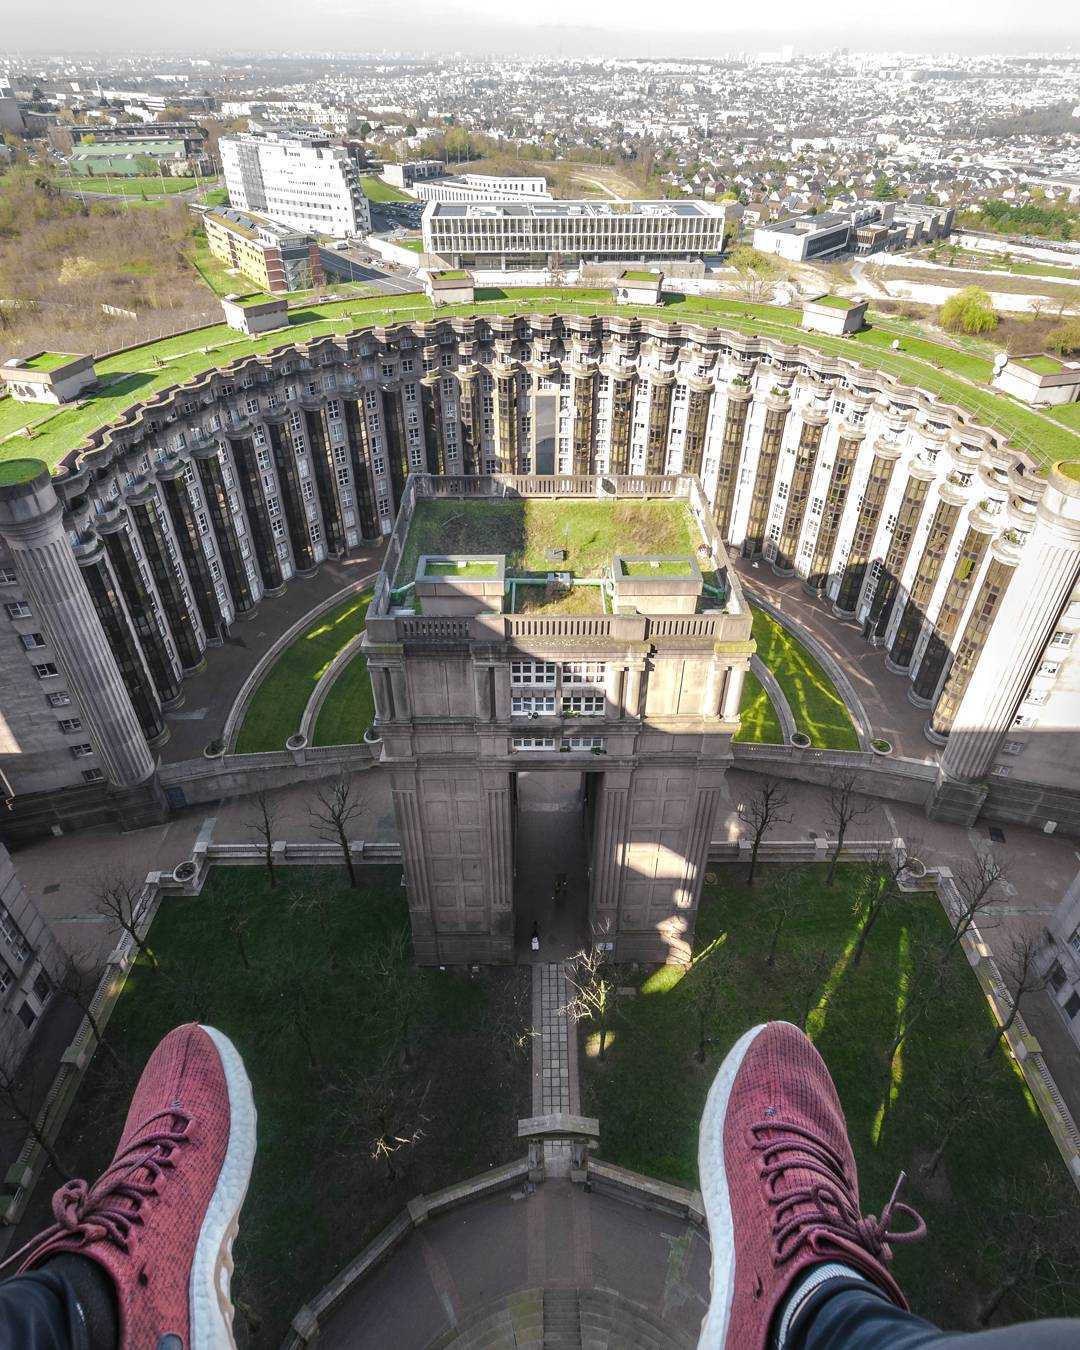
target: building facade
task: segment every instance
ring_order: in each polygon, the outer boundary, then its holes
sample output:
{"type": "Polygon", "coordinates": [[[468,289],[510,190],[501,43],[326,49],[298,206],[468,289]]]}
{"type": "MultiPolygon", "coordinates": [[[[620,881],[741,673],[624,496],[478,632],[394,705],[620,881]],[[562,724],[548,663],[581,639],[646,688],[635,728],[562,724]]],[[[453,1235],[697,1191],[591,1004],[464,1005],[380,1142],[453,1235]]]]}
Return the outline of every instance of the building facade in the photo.
{"type": "Polygon", "coordinates": [[[1040,954],[1040,969],[1045,975],[1050,998],[1064,1020],[1073,1038],[1080,1046],[1080,874],[1078,874],[1057,907],[1044,932],[1044,946],[1040,954]]]}
{"type": "Polygon", "coordinates": [[[202,220],[211,252],[228,267],[235,268],[272,295],[311,288],[324,284],[324,277],[318,243],[309,233],[231,208],[215,208],[204,213],[202,220]]]}
{"type": "Polygon", "coordinates": [[[361,188],[356,165],[343,147],[331,145],[328,137],[291,129],[248,132],[220,139],[219,148],[230,204],[240,212],[257,214],[304,232],[341,237],[369,234],[371,225],[367,200],[361,188]]]}
{"type": "Polygon", "coordinates": [[[427,181],[417,181],[412,189],[419,201],[536,201],[553,199],[544,176],[515,177],[471,174],[466,173],[427,181]]]}
{"type": "Polygon", "coordinates": [[[72,451],[52,479],[27,461],[25,484],[9,469],[0,488],[0,600],[8,633],[0,644],[0,703],[7,739],[0,763],[15,802],[0,830],[112,808],[117,799],[156,810],[154,749],[168,733],[164,714],[183,700],[184,680],[228,629],[327,558],[390,533],[410,475],[687,475],[699,479],[718,534],[730,550],[800,579],[882,651],[881,679],[902,680],[940,754],[939,778],[927,807],[938,817],[971,821],[981,812],[1080,833],[1080,482],[1056,469],[1044,470],[971,416],[885,374],[805,345],[654,318],[527,314],[435,318],[320,338],[236,361],[160,393],[72,451]]]}
{"type": "Polygon", "coordinates": [[[666,202],[662,201],[599,203],[588,201],[463,203],[430,201],[422,212],[423,251],[443,257],[455,267],[544,268],[554,259],[571,263],[622,260],[653,261],[692,258],[722,251],[726,232],[733,220],[728,204],[697,201],[666,202]]]}
{"type": "Polygon", "coordinates": [[[0,1069],[6,1075],[14,1074],[29,1048],[39,1020],[64,974],[65,959],[42,915],[23,887],[7,850],[0,844],[0,1069]]]}

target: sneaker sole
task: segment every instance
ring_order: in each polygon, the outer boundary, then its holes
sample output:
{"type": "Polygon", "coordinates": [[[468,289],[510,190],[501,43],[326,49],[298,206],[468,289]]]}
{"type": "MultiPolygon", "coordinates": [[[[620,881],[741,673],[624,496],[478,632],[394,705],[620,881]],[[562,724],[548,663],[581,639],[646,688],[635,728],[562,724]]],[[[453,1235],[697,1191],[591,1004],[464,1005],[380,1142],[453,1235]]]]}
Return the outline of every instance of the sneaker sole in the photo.
{"type": "Polygon", "coordinates": [[[722,1062],[708,1095],[700,1126],[698,1166],[700,1187],[707,1219],[712,1257],[710,1305],[703,1321],[697,1350],[725,1350],[734,1295],[736,1255],[734,1244],[733,1223],[724,1154],[724,1135],[727,1111],[733,1085],[748,1050],[767,1024],[760,1024],[746,1032],[735,1044],[722,1062]]]}
{"type": "Polygon", "coordinates": [[[256,1112],[250,1083],[242,1058],[228,1037],[213,1027],[201,1027],[218,1051],[226,1081],[230,1111],[230,1130],[226,1154],[200,1230],[193,1259],[189,1283],[190,1350],[235,1350],[232,1327],[233,1307],[228,1289],[233,1267],[232,1246],[238,1227],[239,1214],[245,1198],[256,1149],[256,1112]]]}

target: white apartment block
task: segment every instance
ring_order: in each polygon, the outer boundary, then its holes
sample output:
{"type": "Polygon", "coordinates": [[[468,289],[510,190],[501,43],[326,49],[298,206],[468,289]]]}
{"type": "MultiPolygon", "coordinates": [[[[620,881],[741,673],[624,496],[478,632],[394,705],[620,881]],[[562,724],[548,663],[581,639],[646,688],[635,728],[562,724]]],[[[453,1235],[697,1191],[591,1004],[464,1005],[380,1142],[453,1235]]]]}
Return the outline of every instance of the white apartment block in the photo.
{"type": "Polygon", "coordinates": [[[494,202],[472,203],[428,202],[422,217],[423,250],[449,260],[453,266],[486,266],[504,268],[546,266],[553,256],[576,261],[650,260],[693,258],[722,251],[726,226],[731,218],[727,204],[693,200],[669,202],[652,200],[603,203],[588,201],[494,202]]]}
{"type": "Polygon", "coordinates": [[[418,181],[411,189],[420,201],[530,201],[553,200],[544,176],[515,177],[469,174],[461,174],[424,182],[418,181]]]}
{"type": "Polygon", "coordinates": [[[261,214],[292,227],[325,236],[343,237],[367,234],[371,228],[370,214],[355,166],[344,148],[330,145],[328,138],[313,134],[268,130],[221,138],[220,151],[231,206],[239,210],[261,214]]]}

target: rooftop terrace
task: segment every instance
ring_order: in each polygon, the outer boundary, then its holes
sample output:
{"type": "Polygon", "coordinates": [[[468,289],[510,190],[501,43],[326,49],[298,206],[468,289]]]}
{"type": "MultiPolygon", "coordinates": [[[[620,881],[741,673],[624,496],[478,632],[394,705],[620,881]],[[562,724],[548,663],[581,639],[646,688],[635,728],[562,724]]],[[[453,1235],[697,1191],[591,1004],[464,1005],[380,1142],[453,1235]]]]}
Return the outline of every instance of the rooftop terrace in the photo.
{"type": "MultiPolygon", "coordinates": [[[[731,300],[665,295],[662,309],[614,305],[609,290],[555,289],[480,290],[474,303],[440,309],[440,317],[538,312],[648,318],[768,337],[875,368],[957,406],[1001,433],[1045,470],[1055,459],[1080,459],[1080,436],[1072,424],[1074,404],[1038,412],[989,387],[994,367],[989,359],[884,319],[845,339],[801,330],[802,308],[747,304],[731,300]],[[901,351],[891,351],[892,340],[900,339],[901,351]]],[[[95,363],[100,385],[73,405],[58,411],[0,398],[0,460],[33,454],[54,468],[93,431],[119,418],[139,400],[251,355],[269,353],[288,344],[353,332],[362,327],[431,319],[430,300],[419,294],[304,305],[289,312],[289,327],[255,338],[243,337],[223,323],[176,335],[104,357],[95,363]]]]}

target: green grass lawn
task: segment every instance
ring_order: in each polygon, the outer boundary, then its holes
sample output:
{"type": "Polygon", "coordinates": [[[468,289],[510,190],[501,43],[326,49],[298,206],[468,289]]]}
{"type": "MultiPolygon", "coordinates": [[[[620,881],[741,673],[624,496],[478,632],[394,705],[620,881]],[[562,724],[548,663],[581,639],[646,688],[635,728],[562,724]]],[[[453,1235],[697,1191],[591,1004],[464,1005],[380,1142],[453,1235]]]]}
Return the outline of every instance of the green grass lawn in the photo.
{"type": "Polygon", "coordinates": [[[313,731],[313,744],[317,746],[359,744],[374,719],[374,700],[366,658],[361,652],[356,652],[336,678],[319,711],[313,731]]]}
{"type": "Polygon", "coordinates": [[[205,236],[200,233],[187,241],[184,248],[184,256],[196,271],[206,286],[217,296],[246,291],[256,284],[252,279],[241,273],[233,273],[211,252],[205,236]]]}
{"type": "Polygon", "coordinates": [[[22,402],[8,395],[0,398],[0,439],[10,435],[35,422],[51,415],[52,410],[49,406],[31,402],[22,402]]]}
{"type": "Polygon", "coordinates": [[[423,252],[423,243],[422,239],[405,239],[392,241],[400,247],[419,254],[423,252]]]}
{"type": "Polygon", "coordinates": [[[807,734],[813,747],[846,750],[859,750],[857,733],[844,703],[833,682],[818,662],[802,643],[762,610],[753,607],[753,636],[757,643],[757,654],[776,679],[788,701],[798,730],[807,734]]]}
{"type": "Polygon", "coordinates": [[[215,187],[206,192],[202,199],[203,203],[209,208],[227,206],[229,201],[227,189],[223,187],[215,187]]]}
{"type": "Polygon", "coordinates": [[[412,202],[416,200],[407,193],[375,175],[361,175],[360,182],[365,195],[370,201],[379,202],[396,202],[401,201],[412,202]]]}
{"type": "MultiPolygon", "coordinates": [[[[696,1063],[698,1032],[692,989],[695,971],[683,979],[670,967],[648,976],[620,972],[619,983],[639,986],[637,997],[619,1002],[607,1064],[600,1065],[585,1046],[583,1113],[600,1117],[601,1158],[685,1186],[695,1186],[699,1115],[718,1063],[740,1034],[758,1022],[777,1018],[808,1027],[837,1084],[859,1170],[863,1212],[880,1213],[902,1168],[910,1178],[901,1198],[922,1213],[930,1228],[927,1242],[895,1248],[894,1270],[916,1311],[950,1327],[969,1325],[975,1305],[999,1282],[1004,1262],[985,1239],[1016,1221],[997,1193],[1003,1183],[1035,1184],[1044,1166],[1051,1167],[1055,1198],[1065,1208],[1060,1233],[1080,1225],[1080,1203],[1047,1129],[1010,1060],[1000,1051],[986,1065],[988,1100],[984,1111],[961,1124],[934,1179],[926,1180],[918,1169],[936,1150],[949,1109],[944,1095],[959,1067],[977,1062],[994,1026],[979,986],[962,953],[953,952],[941,992],[890,1065],[889,1053],[906,1001],[919,987],[920,974],[944,947],[949,930],[935,895],[921,894],[890,902],[870,934],[861,966],[850,965],[858,928],[855,906],[864,869],[842,866],[834,890],[825,889],[822,871],[804,868],[800,884],[812,900],[783,926],[774,967],[765,964],[774,922],[763,907],[774,868],[763,870],[752,893],[743,884],[744,869],[724,865],[703,895],[695,951],[720,940],[712,958],[724,962],[728,971],[718,1009],[712,1017],[706,1065],[696,1063]]],[[[1047,1301],[1038,1314],[1080,1313],[1080,1295],[1073,1280],[1067,1309],[1047,1301]]],[[[1003,1321],[1031,1314],[1031,1308],[1007,1299],[1001,1310],[1003,1321]]]]}
{"type": "Polygon", "coordinates": [[[241,723],[235,749],[240,754],[284,749],[286,739],[298,731],[305,707],[319,680],[333,659],[362,629],[372,592],[366,591],[353,595],[315,620],[311,626],[282,651],[259,685],[241,723]]]}
{"type": "Polygon", "coordinates": [[[459,578],[470,579],[495,578],[497,566],[496,562],[468,561],[447,562],[430,561],[426,564],[423,574],[426,578],[451,576],[459,578]]]}
{"type": "MultiPolygon", "coordinates": [[[[107,1163],[120,1132],[134,1080],[159,1037],[181,1021],[196,1020],[215,1026],[232,1038],[246,1061],[258,1112],[258,1151],[235,1250],[234,1295],[240,1304],[235,1323],[240,1346],[278,1346],[294,1313],[398,1213],[407,1200],[521,1155],[515,1121],[529,1110],[528,1055],[513,1048],[506,1031],[524,1035],[530,1010],[522,971],[488,969],[476,977],[412,968],[406,905],[398,868],[360,868],[360,889],[350,891],[341,868],[278,868],[278,888],[270,890],[262,867],[214,868],[200,898],[166,898],[150,933],[161,971],[136,963],[109,1026],[108,1037],[125,1062],[122,1074],[99,1052],[61,1136],[59,1151],[80,1176],[93,1177],[107,1163]],[[397,1133],[423,1131],[418,1144],[393,1156],[401,1175],[393,1181],[370,1155],[375,1130],[367,1096],[401,1103],[390,1119],[397,1133]],[[401,1035],[402,1009],[411,1005],[407,1042],[401,1035]],[[241,925],[245,962],[235,933],[234,920],[241,925]],[[380,974],[372,958],[382,955],[388,968],[380,974]],[[402,1065],[403,1044],[412,1062],[402,1065]]],[[[27,1223],[43,1220],[52,1178],[46,1176],[27,1223]]]]}
{"type": "Polygon", "coordinates": [[[747,671],[744,683],[740,712],[741,726],[733,740],[745,743],[783,744],[783,735],[779,717],[764,687],[756,675],[747,671]]]}
{"type": "Polygon", "coordinates": [[[114,175],[95,175],[92,179],[79,176],[62,180],[64,186],[72,190],[81,190],[86,193],[100,193],[129,196],[165,196],[199,187],[205,180],[188,177],[155,176],[141,177],[122,177],[114,175]]]}
{"type": "Polygon", "coordinates": [[[593,576],[618,553],[686,554],[695,551],[697,530],[684,503],[663,501],[557,501],[534,499],[470,501],[444,499],[420,501],[414,513],[396,579],[398,585],[412,579],[423,554],[506,554],[508,568],[528,572],[570,571],[582,576],[593,576]],[[545,549],[562,548],[568,551],[567,561],[556,564],[545,559],[545,549]]]}
{"type": "MultiPolygon", "coordinates": [[[[1059,458],[1080,459],[1080,438],[1067,421],[1042,415],[987,387],[993,367],[987,356],[911,335],[907,330],[876,326],[845,339],[807,333],[799,328],[801,310],[732,301],[666,296],[661,314],[665,320],[691,322],[779,338],[876,367],[956,404],[1014,438],[1043,467],[1059,458]],[[890,342],[900,335],[903,350],[893,353],[890,342]]],[[[354,331],[362,326],[430,316],[430,303],[424,295],[378,296],[329,304],[313,304],[292,313],[290,330],[238,341],[235,333],[224,348],[218,326],[144,345],[101,361],[98,373],[139,376],[124,389],[113,387],[87,397],[82,407],[66,409],[41,422],[28,450],[54,465],[92,430],[111,421],[140,398],[237,358],[271,351],[287,343],[354,331]]],[[[473,304],[442,307],[439,317],[473,313],[568,312],[603,315],[658,317],[653,307],[614,306],[607,290],[524,288],[517,290],[481,291],[473,304]]],[[[235,278],[217,282],[235,290],[235,278]]],[[[11,449],[0,444],[0,459],[11,449]]]]}

